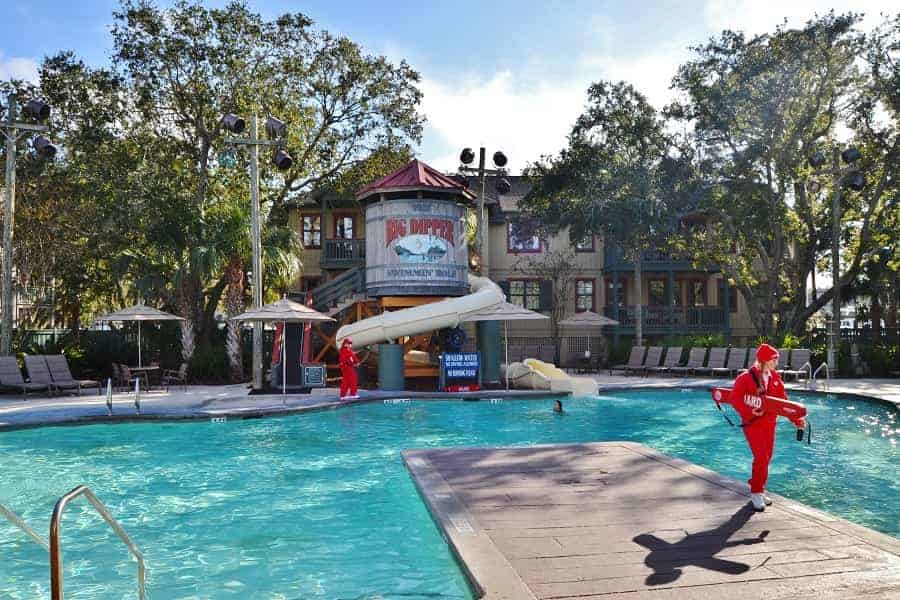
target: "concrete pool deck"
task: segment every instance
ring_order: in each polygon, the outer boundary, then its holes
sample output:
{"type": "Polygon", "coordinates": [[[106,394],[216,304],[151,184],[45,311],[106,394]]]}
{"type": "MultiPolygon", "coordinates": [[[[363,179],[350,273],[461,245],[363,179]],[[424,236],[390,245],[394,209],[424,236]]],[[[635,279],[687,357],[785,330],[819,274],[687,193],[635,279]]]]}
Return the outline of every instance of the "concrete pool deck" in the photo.
{"type": "Polygon", "coordinates": [[[809,598],[832,600],[864,597],[871,600],[900,598],[900,541],[774,494],[775,504],[762,513],[754,513],[748,502],[745,484],[634,442],[603,443],[502,448],[464,448],[404,451],[404,460],[433,517],[475,587],[488,600],[523,600],[678,599],[809,598]]]}
{"type": "MultiPolygon", "coordinates": [[[[249,418],[284,415],[313,410],[333,409],[349,403],[339,401],[337,388],[315,390],[313,394],[250,395],[246,384],[212,386],[188,386],[186,390],[174,388],[170,392],[154,391],[142,393],[140,415],[136,410],[133,393],[118,393],[113,395],[113,416],[107,416],[105,396],[64,396],[51,398],[35,395],[22,399],[21,395],[0,395],[0,430],[44,425],[143,420],[164,420],[226,418],[249,418]]],[[[730,386],[731,380],[699,378],[636,377],[593,375],[600,385],[601,392],[632,388],[677,388],[692,387],[704,389],[714,386],[730,386]]],[[[520,399],[560,395],[542,391],[512,390],[492,390],[471,393],[389,392],[360,390],[361,399],[351,403],[404,399],[457,398],[473,399],[502,397],[520,399]]],[[[827,392],[873,398],[900,408],[900,380],[849,380],[832,380],[827,392]]],[[[788,383],[788,390],[807,391],[806,386],[788,383]]]]}

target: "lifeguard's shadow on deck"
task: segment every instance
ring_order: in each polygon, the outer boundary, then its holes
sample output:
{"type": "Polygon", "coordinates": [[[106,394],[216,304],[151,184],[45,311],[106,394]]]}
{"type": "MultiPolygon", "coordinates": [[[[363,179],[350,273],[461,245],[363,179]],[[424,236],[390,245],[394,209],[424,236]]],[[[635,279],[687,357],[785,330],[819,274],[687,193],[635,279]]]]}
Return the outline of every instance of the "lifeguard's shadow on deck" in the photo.
{"type": "Polygon", "coordinates": [[[722,549],[736,546],[762,543],[769,534],[768,530],[761,531],[756,537],[730,541],[730,537],[744,526],[754,513],[751,505],[747,504],[721,525],[713,529],[686,535],[682,540],[672,543],[661,539],[651,533],[640,534],[632,540],[651,551],[643,562],[655,571],[645,579],[648,586],[668,584],[676,581],[683,574],[682,567],[691,565],[714,571],[736,575],[747,572],[751,567],[746,564],[715,557],[722,549]]]}

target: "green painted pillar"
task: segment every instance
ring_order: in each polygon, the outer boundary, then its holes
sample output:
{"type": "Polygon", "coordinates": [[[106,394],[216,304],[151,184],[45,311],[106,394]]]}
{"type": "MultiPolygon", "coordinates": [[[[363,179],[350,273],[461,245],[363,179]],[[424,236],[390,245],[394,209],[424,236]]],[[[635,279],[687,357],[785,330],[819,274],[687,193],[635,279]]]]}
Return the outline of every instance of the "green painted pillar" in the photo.
{"type": "Polygon", "coordinates": [[[500,321],[480,321],[476,323],[477,346],[481,356],[481,364],[482,384],[486,386],[500,383],[501,342],[500,321]]]}
{"type": "Polygon", "coordinates": [[[383,391],[401,391],[405,389],[404,372],[403,347],[398,344],[378,344],[378,388],[383,391]]]}

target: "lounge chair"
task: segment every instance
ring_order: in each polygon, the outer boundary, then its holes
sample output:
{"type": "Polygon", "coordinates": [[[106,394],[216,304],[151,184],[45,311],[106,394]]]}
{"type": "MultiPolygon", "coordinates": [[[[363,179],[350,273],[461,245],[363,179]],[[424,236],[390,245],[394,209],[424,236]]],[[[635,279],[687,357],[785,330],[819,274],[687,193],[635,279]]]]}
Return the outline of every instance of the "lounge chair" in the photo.
{"type": "Polygon", "coordinates": [[[164,385],[167,391],[172,384],[182,385],[186,391],[186,388],[188,364],[183,362],[178,370],[165,369],[163,372],[161,383],[164,385]]]}
{"type": "Polygon", "coordinates": [[[15,357],[11,356],[0,357],[0,387],[14,389],[22,392],[23,398],[25,398],[28,392],[47,391],[49,394],[50,386],[46,384],[36,383],[26,383],[23,378],[15,357]]]}
{"type": "Polygon", "coordinates": [[[625,370],[627,374],[633,371],[644,375],[649,367],[659,367],[662,356],[663,348],[661,347],[650,347],[647,352],[643,365],[637,368],[626,366],[625,370]]]}
{"type": "Polygon", "coordinates": [[[706,348],[701,347],[697,348],[693,348],[690,350],[688,360],[686,364],[671,367],[669,371],[676,375],[686,375],[691,374],[696,368],[702,368],[706,355],[706,348]]]}
{"type": "Polygon", "coordinates": [[[634,346],[631,350],[627,364],[611,366],[609,370],[611,376],[614,370],[624,370],[630,368],[640,368],[643,364],[644,353],[646,349],[642,346],[634,346]]]}
{"type": "Polygon", "coordinates": [[[662,366],[650,367],[646,371],[650,374],[666,374],[674,367],[678,366],[681,362],[682,351],[682,347],[670,347],[666,350],[666,354],[662,366]]]}
{"type": "Polygon", "coordinates": [[[707,364],[705,367],[698,367],[694,369],[694,374],[712,374],[715,368],[724,368],[726,358],[727,348],[711,348],[707,364]]]}
{"type": "Polygon", "coordinates": [[[45,358],[51,376],[56,387],[63,387],[71,385],[72,383],[77,384],[78,395],[81,396],[81,389],[96,387],[98,391],[98,395],[102,393],[102,387],[100,382],[92,380],[78,380],[73,378],[71,371],[66,358],[64,355],[46,355],[45,358]]]}
{"type": "Polygon", "coordinates": [[[47,385],[51,394],[57,391],[76,390],[79,386],[76,384],[55,385],[47,365],[44,355],[26,355],[24,358],[25,368],[31,383],[42,384],[47,385]]]}
{"type": "Polygon", "coordinates": [[[790,349],[778,349],[779,354],[778,361],[776,367],[776,371],[781,375],[789,366],[789,357],[790,349]]]}
{"type": "Polygon", "coordinates": [[[745,367],[748,352],[748,348],[731,348],[729,352],[727,362],[725,367],[716,367],[712,369],[713,376],[734,376],[745,367]]]}
{"type": "Polygon", "coordinates": [[[790,363],[790,367],[782,371],[782,376],[790,376],[799,381],[801,375],[805,375],[806,380],[810,379],[812,370],[811,361],[811,353],[809,349],[795,349],[791,351],[790,363]]]}

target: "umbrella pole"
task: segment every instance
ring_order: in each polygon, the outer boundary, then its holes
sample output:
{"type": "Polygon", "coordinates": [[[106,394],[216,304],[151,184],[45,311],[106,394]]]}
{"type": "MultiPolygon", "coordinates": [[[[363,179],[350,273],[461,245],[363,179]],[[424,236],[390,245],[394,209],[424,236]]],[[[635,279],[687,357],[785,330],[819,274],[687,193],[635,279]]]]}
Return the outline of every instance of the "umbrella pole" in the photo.
{"type": "Polygon", "coordinates": [[[283,372],[282,377],[283,381],[282,390],[283,395],[287,394],[286,393],[286,321],[283,321],[282,334],[282,362],[283,372]]]}
{"type": "Polygon", "coordinates": [[[505,371],[506,387],[506,391],[509,391],[509,369],[508,346],[508,321],[504,321],[504,338],[505,356],[506,364],[505,371]]]}
{"type": "Polygon", "coordinates": [[[141,343],[141,322],[142,321],[138,320],[138,350],[139,368],[142,367],[141,343]]]}

